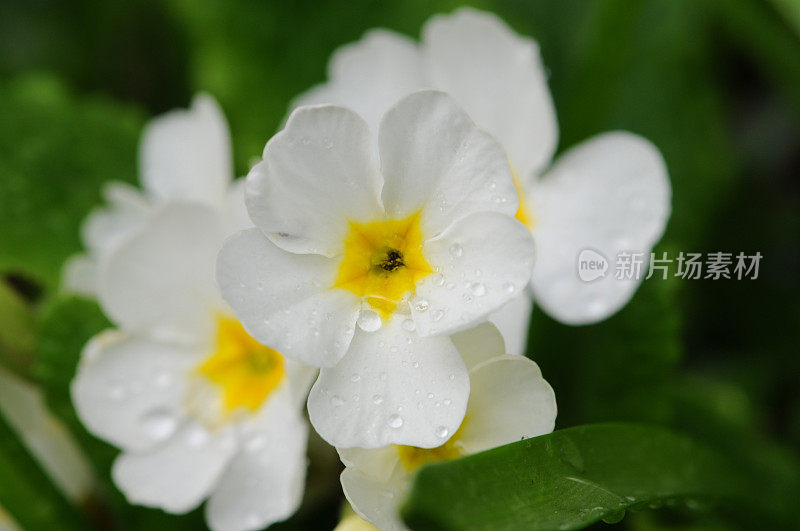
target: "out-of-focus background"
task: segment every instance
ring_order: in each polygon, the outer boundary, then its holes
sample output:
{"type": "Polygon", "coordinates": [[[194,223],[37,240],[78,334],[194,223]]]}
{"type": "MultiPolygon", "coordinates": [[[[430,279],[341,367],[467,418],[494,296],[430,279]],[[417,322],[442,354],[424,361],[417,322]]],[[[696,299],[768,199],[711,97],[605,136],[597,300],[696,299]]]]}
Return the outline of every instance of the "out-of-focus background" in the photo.
{"type": "MultiPolygon", "coordinates": [[[[655,252],[759,252],[763,255],[758,280],[647,280],[625,310],[599,325],[576,328],[559,324],[540,312],[534,312],[529,352],[555,390],[559,408],[557,428],[610,420],[655,422],[704,440],[737,461],[752,477],[752,497],[768,511],[786,510],[779,494],[800,475],[800,12],[798,0],[489,0],[467,4],[496,12],[516,30],[539,41],[558,115],[561,151],[599,132],[622,128],[646,136],[662,150],[673,185],[673,211],[667,232],[655,252]]],[[[96,1],[2,0],[0,10],[0,365],[39,386],[54,412],[78,440],[96,478],[91,497],[79,499],[77,510],[59,495],[18,440],[10,421],[0,413],[0,505],[28,496],[31,514],[78,516],[75,525],[115,529],[197,529],[203,526],[201,510],[182,518],[126,505],[107,474],[116,450],[91,437],[76,420],[67,389],[83,342],[107,324],[94,302],[59,296],[60,267],[66,258],[80,249],[79,222],[100,201],[100,185],[109,180],[137,181],[136,148],[146,118],[175,107],[185,107],[196,90],[208,91],[218,99],[231,125],[237,173],[243,175],[284,119],[290,99],[324,78],[329,55],[338,46],[357,39],[370,27],[387,27],[416,37],[428,16],[457,8],[462,2],[439,0],[296,0],[292,2],[166,0],[109,2],[96,1]]],[[[318,440],[311,447],[309,481],[303,508],[280,529],[330,529],[337,523],[342,501],[335,453],[318,440]]],[[[755,522],[718,511],[683,511],[670,507],[632,513],[619,524],[632,529],[722,529],[758,526],[755,522]]]]}

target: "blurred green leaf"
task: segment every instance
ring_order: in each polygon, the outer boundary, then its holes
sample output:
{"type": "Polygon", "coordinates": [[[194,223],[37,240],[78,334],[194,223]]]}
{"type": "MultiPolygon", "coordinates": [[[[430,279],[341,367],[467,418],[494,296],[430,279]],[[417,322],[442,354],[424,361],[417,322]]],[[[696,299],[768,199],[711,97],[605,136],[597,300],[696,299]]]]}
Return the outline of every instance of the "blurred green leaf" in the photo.
{"type": "Polygon", "coordinates": [[[70,388],[83,347],[90,338],[111,325],[95,301],[73,296],[55,300],[43,313],[40,326],[40,335],[35,372],[44,391],[49,405],[57,416],[62,419],[89,456],[102,483],[100,497],[109,507],[97,507],[96,520],[111,520],[117,528],[128,530],[171,529],[180,530],[193,530],[205,528],[201,509],[186,515],[178,516],[170,515],[158,510],[129,505],[122,494],[116,488],[110,478],[110,470],[119,450],[89,434],[78,418],[71,401],[70,388]]]}
{"type": "Polygon", "coordinates": [[[18,294],[4,281],[0,279],[0,364],[22,376],[26,376],[33,357],[33,352],[36,341],[33,316],[29,308],[18,294]]]}
{"type": "Polygon", "coordinates": [[[37,465],[34,459],[27,451],[1,414],[0,417],[0,503],[24,529],[34,530],[43,529],[86,530],[86,523],[81,515],[52,483],[37,465]]]}
{"type": "Polygon", "coordinates": [[[427,466],[419,471],[403,509],[404,518],[411,527],[418,529],[526,530],[577,529],[602,519],[610,523],[621,520],[627,509],[679,503],[691,509],[707,504],[742,499],[752,505],[757,505],[757,493],[752,493],[736,467],[701,444],[661,427],[630,424],[599,424],[572,428],[515,443],[453,461],[427,466]]]}
{"type": "Polygon", "coordinates": [[[0,114],[11,127],[0,127],[0,227],[0,273],[13,272],[53,289],[57,286],[61,265],[68,256],[80,249],[79,230],[81,221],[93,206],[99,202],[102,183],[110,180],[133,181],[136,175],[136,148],[142,121],[142,113],[98,98],[75,99],[52,77],[28,76],[0,85],[0,114]]]}

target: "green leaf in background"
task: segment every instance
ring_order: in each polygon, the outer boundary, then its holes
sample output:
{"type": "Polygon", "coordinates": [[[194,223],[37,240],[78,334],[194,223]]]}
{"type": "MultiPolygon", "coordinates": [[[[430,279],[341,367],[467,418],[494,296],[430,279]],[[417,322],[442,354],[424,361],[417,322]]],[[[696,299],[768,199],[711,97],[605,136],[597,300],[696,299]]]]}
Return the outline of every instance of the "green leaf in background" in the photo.
{"type": "Polygon", "coordinates": [[[86,529],[86,523],[82,515],[69,502],[42,471],[34,459],[20,442],[1,414],[0,416],[0,503],[24,529],[34,530],[55,529],[69,531],[86,529]]]}
{"type": "Polygon", "coordinates": [[[188,530],[205,529],[201,508],[183,516],[169,515],[159,510],[130,505],[112,483],[110,476],[111,465],[120,451],[88,433],[78,418],[71,401],[70,383],[74,376],[83,346],[94,335],[111,326],[95,301],[77,297],[65,297],[54,301],[44,312],[40,324],[40,339],[34,371],[54,414],[63,421],[87,453],[101,482],[95,505],[88,507],[95,521],[106,522],[111,521],[116,528],[127,530],[161,529],[188,530]]]}
{"type": "Polygon", "coordinates": [[[100,98],[75,99],[53,77],[28,76],[0,85],[0,115],[8,126],[0,128],[0,257],[0,274],[13,273],[52,289],[58,285],[60,269],[65,259],[80,249],[79,230],[81,221],[100,200],[101,184],[110,180],[133,182],[136,175],[136,150],[140,129],[143,122],[141,113],[100,98]]]}
{"type": "Polygon", "coordinates": [[[20,375],[26,376],[33,358],[33,352],[36,342],[34,323],[34,318],[29,308],[18,294],[4,281],[0,278],[0,364],[20,375]]]}
{"type": "Polygon", "coordinates": [[[627,509],[679,503],[691,510],[707,504],[742,502],[749,507],[758,507],[758,493],[752,491],[736,466],[695,441],[661,427],[632,424],[597,424],[577,427],[522,441],[453,461],[431,465],[419,471],[403,509],[404,520],[414,529],[527,530],[576,529],[603,519],[609,522],[620,521],[627,509]]]}

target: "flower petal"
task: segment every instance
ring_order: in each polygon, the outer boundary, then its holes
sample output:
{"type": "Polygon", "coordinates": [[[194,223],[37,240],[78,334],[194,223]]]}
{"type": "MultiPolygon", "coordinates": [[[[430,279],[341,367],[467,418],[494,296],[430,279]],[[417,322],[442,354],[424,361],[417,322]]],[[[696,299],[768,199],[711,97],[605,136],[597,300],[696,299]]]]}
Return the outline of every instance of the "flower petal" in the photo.
{"type": "Polygon", "coordinates": [[[308,426],[292,397],[288,393],[281,396],[272,397],[263,411],[259,413],[258,424],[253,423],[244,427],[242,448],[232,460],[219,481],[205,508],[207,522],[213,531],[239,531],[261,529],[275,522],[286,519],[296,511],[302,499],[305,481],[308,426]]]}
{"type": "Polygon", "coordinates": [[[104,185],[103,196],[109,205],[96,208],[90,213],[84,221],[81,228],[81,237],[84,244],[92,255],[99,259],[103,258],[127,237],[143,224],[151,209],[139,190],[125,183],[117,182],[112,182],[104,185]]]}
{"type": "Polygon", "coordinates": [[[223,296],[245,328],[254,338],[288,356],[315,367],[335,365],[344,355],[352,339],[359,308],[359,298],[346,290],[330,289],[337,272],[336,261],[317,255],[300,255],[284,251],[268,239],[257,229],[248,229],[228,239],[218,256],[217,279],[223,296]]]}
{"type": "Polygon", "coordinates": [[[361,448],[337,448],[342,463],[348,468],[354,469],[371,478],[381,482],[388,481],[399,462],[399,455],[395,446],[385,446],[383,447],[369,450],[361,448]]]}
{"type": "Polygon", "coordinates": [[[379,481],[363,474],[357,470],[348,468],[341,473],[341,483],[345,496],[350,503],[356,513],[364,519],[383,531],[407,531],[407,527],[400,521],[399,509],[407,490],[407,475],[399,470],[396,471],[392,478],[385,482],[379,481]]]}
{"type": "Polygon", "coordinates": [[[530,278],[534,254],[534,245],[529,231],[515,219],[498,213],[486,212],[472,215],[458,222],[439,238],[425,243],[423,253],[437,273],[423,278],[416,290],[416,297],[411,302],[411,309],[417,332],[423,335],[450,333],[465,329],[481,321],[508,301],[526,286],[530,278]]]}
{"type": "Polygon", "coordinates": [[[506,355],[482,363],[470,371],[471,393],[465,421],[460,428],[458,441],[467,453],[474,453],[527,438],[549,433],[553,430],[556,416],[556,405],[554,391],[542,377],[538,366],[530,359],[520,356],[506,355]]]}
{"type": "Polygon", "coordinates": [[[328,66],[328,82],[313,88],[300,96],[292,102],[293,109],[302,105],[329,103],[342,105],[355,111],[366,120],[373,134],[377,134],[381,116],[402,97],[427,86],[423,79],[421,56],[416,43],[411,39],[398,33],[383,29],[371,29],[359,41],[342,46],[333,53],[328,66]]]}
{"type": "Polygon", "coordinates": [[[249,217],[245,203],[245,199],[246,179],[241,178],[236,180],[229,186],[226,197],[225,206],[223,213],[223,218],[226,234],[230,235],[242,230],[253,227],[253,224],[249,217]]]}
{"type": "Polygon", "coordinates": [[[481,128],[489,132],[504,146],[513,169],[522,177],[548,165],[557,145],[558,128],[554,106],[549,91],[538,47],[535,41],[515,34],[498,16],[464,7],[451,15],[434,16],[423,28],[423,52],[428,73],[434,86],[450,94],[458,101],[481,128]]]}
{"type": "Polygon", "coordinates": [[[265,147],[262,161],[252,168],[247,177],[246,203],[253,223],[284,250],[297,253],[314,253],[332,256],[341,253],[350,221],[372,220],[382,214],[379,199],[381,180],[375,156],[373,137],[363,119],[349,109],[328,105],[300,108],[293,112],[284,129],[273,137],[265,147]]]}
{"type": "Polygon", "coordinates": [[[379,145],[382,169],[385,180],[382,196],[387,213],[391,216],[402,218],[422,209],[421,228],[425,238],[435,237],[461,218],[473,213],[487,211],[501,212],[513,216],[518,208],[518,198],[503,149],[491,136],[477,128],[470,118],[449,95],[434,91],[421,91],[404,98],[386,113],[380,126],[379,145]]]}
{"type": "Polygon", "coordinates": [[[202,352],[152,341],[142,337],[130,336],[118,331],[110,330],[97,335],[84,347],[75,379],[71,383],[72,400],[80,419],[93,434],[126,450],[146,450],[170,435],[168,428],[176,428],[182,416],[180,412],[185,386],[184,374],[196,363],[202,352]]]}
{"type": "Polygon", "coordinates": [[[98,274],[96,260],[85,254],[78,254],[70,257],[65,263],[62,268],[61,277],[61,286],[64,291],[71,293],[80,294],[89,297],[95,297],[97,292],[97,280],[98,274]]]}
{"type": "Polygon", "coordinates": [[[214,281],[213,269],[217,253],[225,236],[221,220],[216,211],[204,205],[173,203],[165,206],[140,229],[109,256],[100,273],[99,298],[104,309],[113,320],[127,329],[158,331],[167,334],[182,334],[192,339],[209,340],[213,332],[214,313],[223,305],[214,281]]]}
{"type": "Polygon", "coordinates": [[[157,448],[145,453],[126,452],[117,458],[112,468],[112,476],[115,483],[126,496],[129,503],[160,508],[167,512],[181,514],[195,508],[210,494],[236,450],[235,440],[230,430],[210,432],[198,424],[187,425],[157,448]]]}
{"type": "Polygon", "coordinates": [[[503,337],[493,323],[489,322],[485,322],[474,327],[464,331],[449,336],[461,355],[465,363],[468,370],[482,362],[492,358],[506,354],[506,349],[503,337]]]}
{"type": "Polygon", "coordinates": [[[591,139],[565,153],[554,166],[530,191],[530,199],[536,221],[533,232],[538,252],[532,280],[534,299],[547,313],[566,324],[585,324],[599,321],[615,313],[631,298],[639,283],[635,280],[616,280],[613,261],[620,251],[648,253],[663,233],[670,211],[671,190],[664,161],[656,147],[642,137],[623,132],[611,132],[591,139]],[[590,282],[584,282],[577,275],[578,256],[583,249],[592,249],[602,254],[610,263],[606,276],[590,282]]]}
{"type": "Polygon", "coordinates": [[[222,205],[227,187],[233,177],[231,145],[228,129],[223,113],[214,99],[206,95],[199,95],[194,98],[190,110],[174,110],[152,120],[143,133],[140,148],[140,164],[143,188],[153,197],[160,200],[181,200],[202,202],[218,208],[222,205]]]}
{"type": "Polygon", "coordinates": [[[331,444],[338,447],[378,448],[390,444],[404,444],[427,448],[441,445],[461,422],[469,393],[469,383],[464,363],[455,347],[447,337],[422,338],[401,328],[402,317],[396,317],[383,325],[380,331],[369,333],[359,331],[355,336],[348,352],[335,367],[323,369],[309,396],[308,407],[311,422],[320,435],[331,444]]]}
{"type": "Polygon", "coordinates": [[[496,325],[505,341],[505,353],[515,355],[524,355],[527,349],[527,345],[530,328],[530,319],[533,308],[533,302],[527,290],[521,290],[517,296],[489,316],[488,320],[496,325]]]}

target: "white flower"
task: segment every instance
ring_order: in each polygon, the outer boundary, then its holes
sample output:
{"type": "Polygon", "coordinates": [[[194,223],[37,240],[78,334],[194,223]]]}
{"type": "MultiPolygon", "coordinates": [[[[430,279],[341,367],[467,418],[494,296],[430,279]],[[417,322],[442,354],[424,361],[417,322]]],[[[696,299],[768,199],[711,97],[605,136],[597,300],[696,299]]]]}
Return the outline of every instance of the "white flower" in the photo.
{"type": "Polygon", "coordinates": [[[244,201],[229,201],[241,187],[231,181],[231,174],[215,156],[230,156],[226,135],[217,138],[211,131],[225,130],[224,121],[199,119],[208,109],[196,103],[191,111],[166,115],[147,130],[143,144],[143,182],[161,198],[149,207],[151,211],[98,261],[97,294],[101,306],[118,328],[101,333],[85,346],[71,392],[79,417],[93,434],[123,449],[112,469],[113,480],[131,502],[179,514],[195,508],[207,497],[206,520],[213,530],[259,529],[292,515],[302,499],[306,465],[307,424],[303,417],[302,407],[314,373],[249,337],[220,296],[214,280],[214,263],[224,238],[242,226],[244,201]]]}
{"type": "Polygon", "coordinates": [[[386,113],[380,125],[377,149],[365,120],[350,110],[332,105],[296,109],[281,132],[266,145],[263,159],[248,175],[246,203],[256,227],[229,239],[219,256],[217,276],[224,297],[250,333],[262,343],[272,345],[286,355],[322,369],[308,401],[311,422],[324,439],[337,446],[378,447],[393,443],[430,447],[443,443],[442,432],[459,426],[470,390],[464,364],[447,335],[481,321],[527,285],[533,260],[533,241],[524,226],[515,220],[517,196],[503,150],[444,93],[429,91],[409,95],[386,113]],[[433,402],[447,398],[447,404],[435,408],[433,402]]]}
{"type": "MultiPolygon", "coordinates": [[[[625,132],[605,133],[576,146],[551,163],[557,145],[558,125],[536,42],[516,34],[495,15],[466,8],[449,15],[435,16],[424,25],[421,45],[404,36],[385,30],[372,30],[359,42],[344,46],[331,56],[327,82],[298,97],[294,105],[333,103],[350,107],[365,116],[373,130],[387,108],[406,93],[423,88],[434,88],[451,94],[479,126],[493,135],[505,149],[522,199],[517,217],[531,229],[537,246],[537,258],[532,277],[533,299],[552,316],[567,324],[587,324],[607,318],[626,304],[638,286],[637,280],[616,280],[613,274],[587,284],[577,276],[577,258],[582,248],[596,249],[612,262],[619,251],[649,251],[661,236],[670,212],[670,187],[664,162],[656,147],[641,137],[625,132]]],[[[511,354],[524,352],[531,304],[523,294],[515,309],[505,308],[490,318],[504,332],[511,354]]]]}
{"type": "Polygon", "coordinates": [[[360,516],[384,531],[406,530],[398,515],[398,509],[408,491],[414,472],[425,464],[453,459],[531,437],[545,434],[553,431],[556,414],[556,403],[553,391],[534,362],[522,356],[503,355],[503,343],[499,333],[490,323],[462,334],[471,334],[457,340],[467,354],[471,387],[469,403],[463,423],[456,433],[442,446],[429,449],[393,445],[378,449],[339,449],[340,456],[346,467],[340,478],[349,503],[360,516]]]}
{"type": "Polygon", "coordinates": [[[87,250],[86,254],[74,256],[64,265],[62,286],[69,291],[93,296],[97,295],[98,265],[122,242],[152,215],[158,206],[174,200],[183,200],[205,204],[226,213],[226,221],[232,223],[232,229],[251,226],[242,205],[243,195],[242,183],[230,186],[233,176],[229,133],[224,117],[216,102],[208,95],[197,95],[188,110],[173,110],[151,121],[143,133],[139,150],[142,191],[125,183],[113,182],[106,185],[102,193],[109,205],[96,208],[82,224],[81,237],[87,250]]]}

